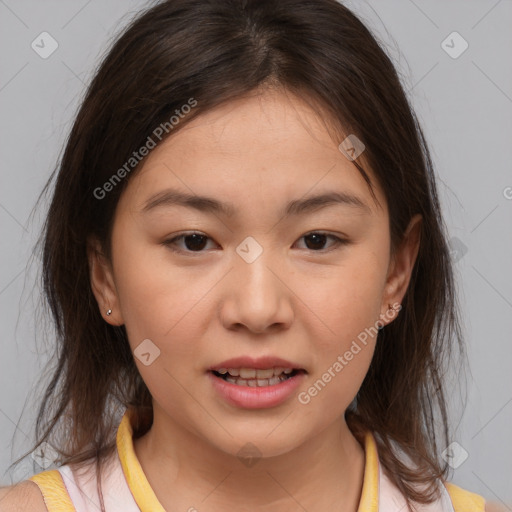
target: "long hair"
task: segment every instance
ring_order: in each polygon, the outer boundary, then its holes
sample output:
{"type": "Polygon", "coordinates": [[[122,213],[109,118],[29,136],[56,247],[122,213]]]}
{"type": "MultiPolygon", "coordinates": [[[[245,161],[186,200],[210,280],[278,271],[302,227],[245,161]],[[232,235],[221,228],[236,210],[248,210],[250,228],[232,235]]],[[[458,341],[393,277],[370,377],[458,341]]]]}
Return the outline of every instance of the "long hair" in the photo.
{"type": "MultiPolygon", "coordinates": [[[[137,412],[134,436],[142,436],[152,425],[152,398],[137,370],[124,327],[112,327],[103,320],[91,289],[86,240],[92,235],[100,241],[108,258],[111,254],[110,239],[114,212],[122,191],[143,163],[143,158],[124,173],[118,172],[159,126],[163,141],[199,115],[271,83],[318,104],[341,133],[354,134],[365,144],[364,165],[372,170],[388,201],[392,250],[396,249],[412,216],[418,213],[423,217],[420,248],[400,316],[382,329],[369,370],[346,420],[356,436],[369,429],[375,434],[383,467],[409,500],[427,503],[437,497],[436,480],[447,476],[448,468],[439,456],[439,447],[447,446],[449,436],[443,376],[452,347],[462,347],[451,263],[437,194],[433,166],[425,138],[390,58],[364,24],[351,11],[335,0],[166,0],[140,13],[113,43],[100,64],[86,92],[56,168],[44,190],[55,186],[40,241],[43,262],[42,279],[46,301],[56,326],[55,365],[38,412],[35,449],[49,439],[62,464],[96,462],[99,476],[102,461],[115,450],[115,430],[121,409],[132,406],[137,412]],[[193,97],[197,104],[175,127],[168,119],[193,97]],[[108,194],[99,194],[107,182],[111,183],[108,194]],[[415,464],[405,464],[402,455],[407,455],[415,464]],[[60,427],[67,435],[55,436],[60,427]],[[110,181],[115,173],[123,179],[110,181]]],[[[357,162],[358,171],[372,188],[367,171],[357,162]]]]}

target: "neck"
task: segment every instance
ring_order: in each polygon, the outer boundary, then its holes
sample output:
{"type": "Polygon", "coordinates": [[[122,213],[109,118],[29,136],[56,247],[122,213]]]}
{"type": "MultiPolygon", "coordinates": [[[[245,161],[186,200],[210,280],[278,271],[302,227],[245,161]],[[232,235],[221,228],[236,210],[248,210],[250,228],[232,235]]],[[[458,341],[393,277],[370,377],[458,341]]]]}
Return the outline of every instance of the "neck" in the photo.
{"type": "Polygon", "coordinates": [[[273,457],[254,459],[252,463],[218,449],[210,443],[174,422],[170,417],[164,414],[156,414],[151,429],[141,438],[134,440],[135,453],[156,496],[166,510],[192,510],[218,512],[228,507],[241,511],[283,512],[292,509],[304,509],[310,512],[328,509],[338,512],[356,512],[361,494],[364,469],[364,450],[349,429],[343,417],[318,434],[286,453],[273,457]]]}

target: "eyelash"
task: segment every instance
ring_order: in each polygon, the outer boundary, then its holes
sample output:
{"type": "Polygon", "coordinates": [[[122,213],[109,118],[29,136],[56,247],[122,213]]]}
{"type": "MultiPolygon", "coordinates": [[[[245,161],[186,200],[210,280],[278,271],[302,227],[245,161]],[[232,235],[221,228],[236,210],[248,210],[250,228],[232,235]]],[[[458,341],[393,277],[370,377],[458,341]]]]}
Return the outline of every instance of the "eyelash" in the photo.
{"type": "MultiPolygon", "coordinates": [[[[211,238],[200,232],[187,232],[165,241],[161,243],[175,253],[188,254],[200,254],[206,251],[203,250],[197,251],[178,249],[172,246],[179,240],[188,236],[199,235],[211,240],[211,238]]],[[[334,240],[335,242],[334,246],[326,250],[325,249],[317,250],[309,249],[309,251],[316,253],[327,253],[341,246],[350,244],[349,240],[321,231],[311,231],[299,238],[299,240],[312,235],[324,235],[334,240]]]]}

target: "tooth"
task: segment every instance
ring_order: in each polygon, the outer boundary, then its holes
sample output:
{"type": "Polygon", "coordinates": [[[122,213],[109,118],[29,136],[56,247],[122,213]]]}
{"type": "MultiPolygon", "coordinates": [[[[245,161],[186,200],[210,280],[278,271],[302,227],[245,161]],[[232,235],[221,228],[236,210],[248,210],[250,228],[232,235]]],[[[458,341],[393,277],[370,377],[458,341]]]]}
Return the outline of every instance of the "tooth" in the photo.
{"type": "Polygon", "coordinates": [[[225,368],[221,368],[216,371],[221,374],[225,374],[229,371],[225,368]]]}
{"type": "Polygon", "coordinates": [[[274,374],[274,369],[257,369],[256,372],[256,378],[259,379],[267,379],[273,376],[274,374]]]}
{"type": "Polygon", "coordinates": [[[227,371],[233,376],[239,376],[240,374],[239,369],[237,368],[229,368],[227,371]]]}
{"type": "Polygon", "coordinates": [[[244,368],[240,368],[240,377],[242,377],[244,379],[253,379],[255,376],[256,378],[256,370],[254,369],[244,368]]]}
{"type": "MultiPolygon", "coordinates": [[[[279,368],[260,370],[244,368],[242,369],[228,369],[229,374],[225,377],[225,381],[241,386],[258,387],[273,386],[285,381],[293,370],[288,368],[286,369],[277,367],[279,368]],[[274,374],[268,378],[260,378],[261,372],[268,374],[271,370],[274,374]],[[246,378],[242,376],[248,373],[255,373],[257,378],[246,378]],[[240,373],[240,376],[231,375],[231,372],[240,373]]],[[[220,374],[223,369],[217,370],[220,374]]]]}

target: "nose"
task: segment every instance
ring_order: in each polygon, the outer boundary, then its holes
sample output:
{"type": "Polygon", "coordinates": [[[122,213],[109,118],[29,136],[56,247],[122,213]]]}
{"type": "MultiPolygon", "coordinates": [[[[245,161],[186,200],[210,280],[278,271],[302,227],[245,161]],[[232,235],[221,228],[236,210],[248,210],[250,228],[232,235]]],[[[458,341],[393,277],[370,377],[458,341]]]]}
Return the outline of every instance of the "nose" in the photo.
{"type": "Polygon", "coordinates": [[[294,314],[292,302],[293,293],[287,284],[287,277],[282,265],[278,264],[268,251],[264,251],[255,261],[249,263],[236,255],[234,262],[234,266],[223,283],[223,299],[220,313],[222,323],[226,329],[239,330],[245,328],[251,332],[259,334],[289,328],[293,320],[294,314]]]}

